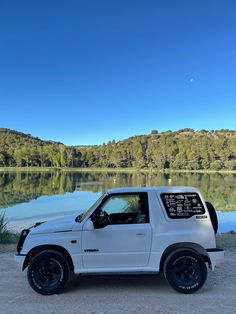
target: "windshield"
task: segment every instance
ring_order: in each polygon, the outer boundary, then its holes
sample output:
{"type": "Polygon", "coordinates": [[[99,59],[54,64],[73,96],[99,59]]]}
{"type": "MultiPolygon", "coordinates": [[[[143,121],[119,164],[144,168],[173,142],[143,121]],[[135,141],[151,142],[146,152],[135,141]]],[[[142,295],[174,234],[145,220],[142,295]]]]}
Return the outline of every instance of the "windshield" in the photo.
{"type": "Polygon", "coordinates": [[[108,193],[103,193],[99,198],[89,209],[82,213],[78,216],[77,215],[76,221],[78,222],[82,222],[84,218],[88,216],[90,213],[91,212],[101,203],[103,199],[107,194],[108,193]]]}

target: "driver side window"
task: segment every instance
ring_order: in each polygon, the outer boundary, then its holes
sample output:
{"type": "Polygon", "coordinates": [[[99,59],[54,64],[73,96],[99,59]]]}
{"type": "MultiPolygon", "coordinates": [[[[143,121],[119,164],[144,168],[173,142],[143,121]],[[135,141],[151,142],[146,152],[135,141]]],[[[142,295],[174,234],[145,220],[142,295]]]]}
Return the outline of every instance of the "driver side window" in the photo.
{"type": "Polygon", "coordinates": [[[112,195],[101,205],[99,209],[99,213],[100,217],[103,217],[103,223],[106,218],[106,224],[132,224],[147,223],[149,222],[148,205],[147,193],[134,193],[130,194],[120,194],[112,195]]]}

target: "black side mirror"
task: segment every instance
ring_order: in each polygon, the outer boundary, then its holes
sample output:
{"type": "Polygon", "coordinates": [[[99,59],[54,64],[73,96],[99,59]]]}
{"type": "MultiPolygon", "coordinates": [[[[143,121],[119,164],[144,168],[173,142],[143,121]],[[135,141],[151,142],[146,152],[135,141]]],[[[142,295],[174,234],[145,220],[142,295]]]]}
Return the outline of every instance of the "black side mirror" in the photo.
{"type": "Polygon", "coordinates": [[[95,230],[96,229],[101,228],[103,228],[109,224],[109,220],[106,213],[105,213],[101,210],[99,210],[91,219],[94,225],[95,230]]]}

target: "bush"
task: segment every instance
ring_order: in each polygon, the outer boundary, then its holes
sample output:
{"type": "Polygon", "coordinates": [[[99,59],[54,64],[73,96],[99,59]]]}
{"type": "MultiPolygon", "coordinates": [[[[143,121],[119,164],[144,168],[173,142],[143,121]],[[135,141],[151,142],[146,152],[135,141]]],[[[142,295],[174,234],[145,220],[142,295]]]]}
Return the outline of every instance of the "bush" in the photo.
{"type": "Polygon", "coordinates": [[[220,160],[216,160],[210,164],[210,168],[214,170],[219,170],[223,169],[223,165],[224,166],[223,162],[219,161],[220,160]]]}
{"type": "Polygon", "coordinates": [[[230,161],[225,161],[224,165],[226,169],[231,170],[236,170],[236,160],[228,160],[230,161]]]}
{"type": "Polygon", "coordinates": [[[7,224],[5,214],[0,214],[0,244],[15,243],[18,241],[19,237],[20,236],[7,230],[7,224]]]}

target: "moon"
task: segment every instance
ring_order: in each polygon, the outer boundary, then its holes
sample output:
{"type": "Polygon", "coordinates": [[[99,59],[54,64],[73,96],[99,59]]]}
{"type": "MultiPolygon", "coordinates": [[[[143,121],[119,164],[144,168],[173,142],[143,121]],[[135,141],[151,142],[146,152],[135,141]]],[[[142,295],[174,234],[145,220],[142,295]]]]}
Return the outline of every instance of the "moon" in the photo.
{"type": "Polygon", "coordinates": [[[191,82],[189,83],[191,83],[195,82],[194,81],[193,77],[192,79],[191,77],[189,81],[191,82]]]}

